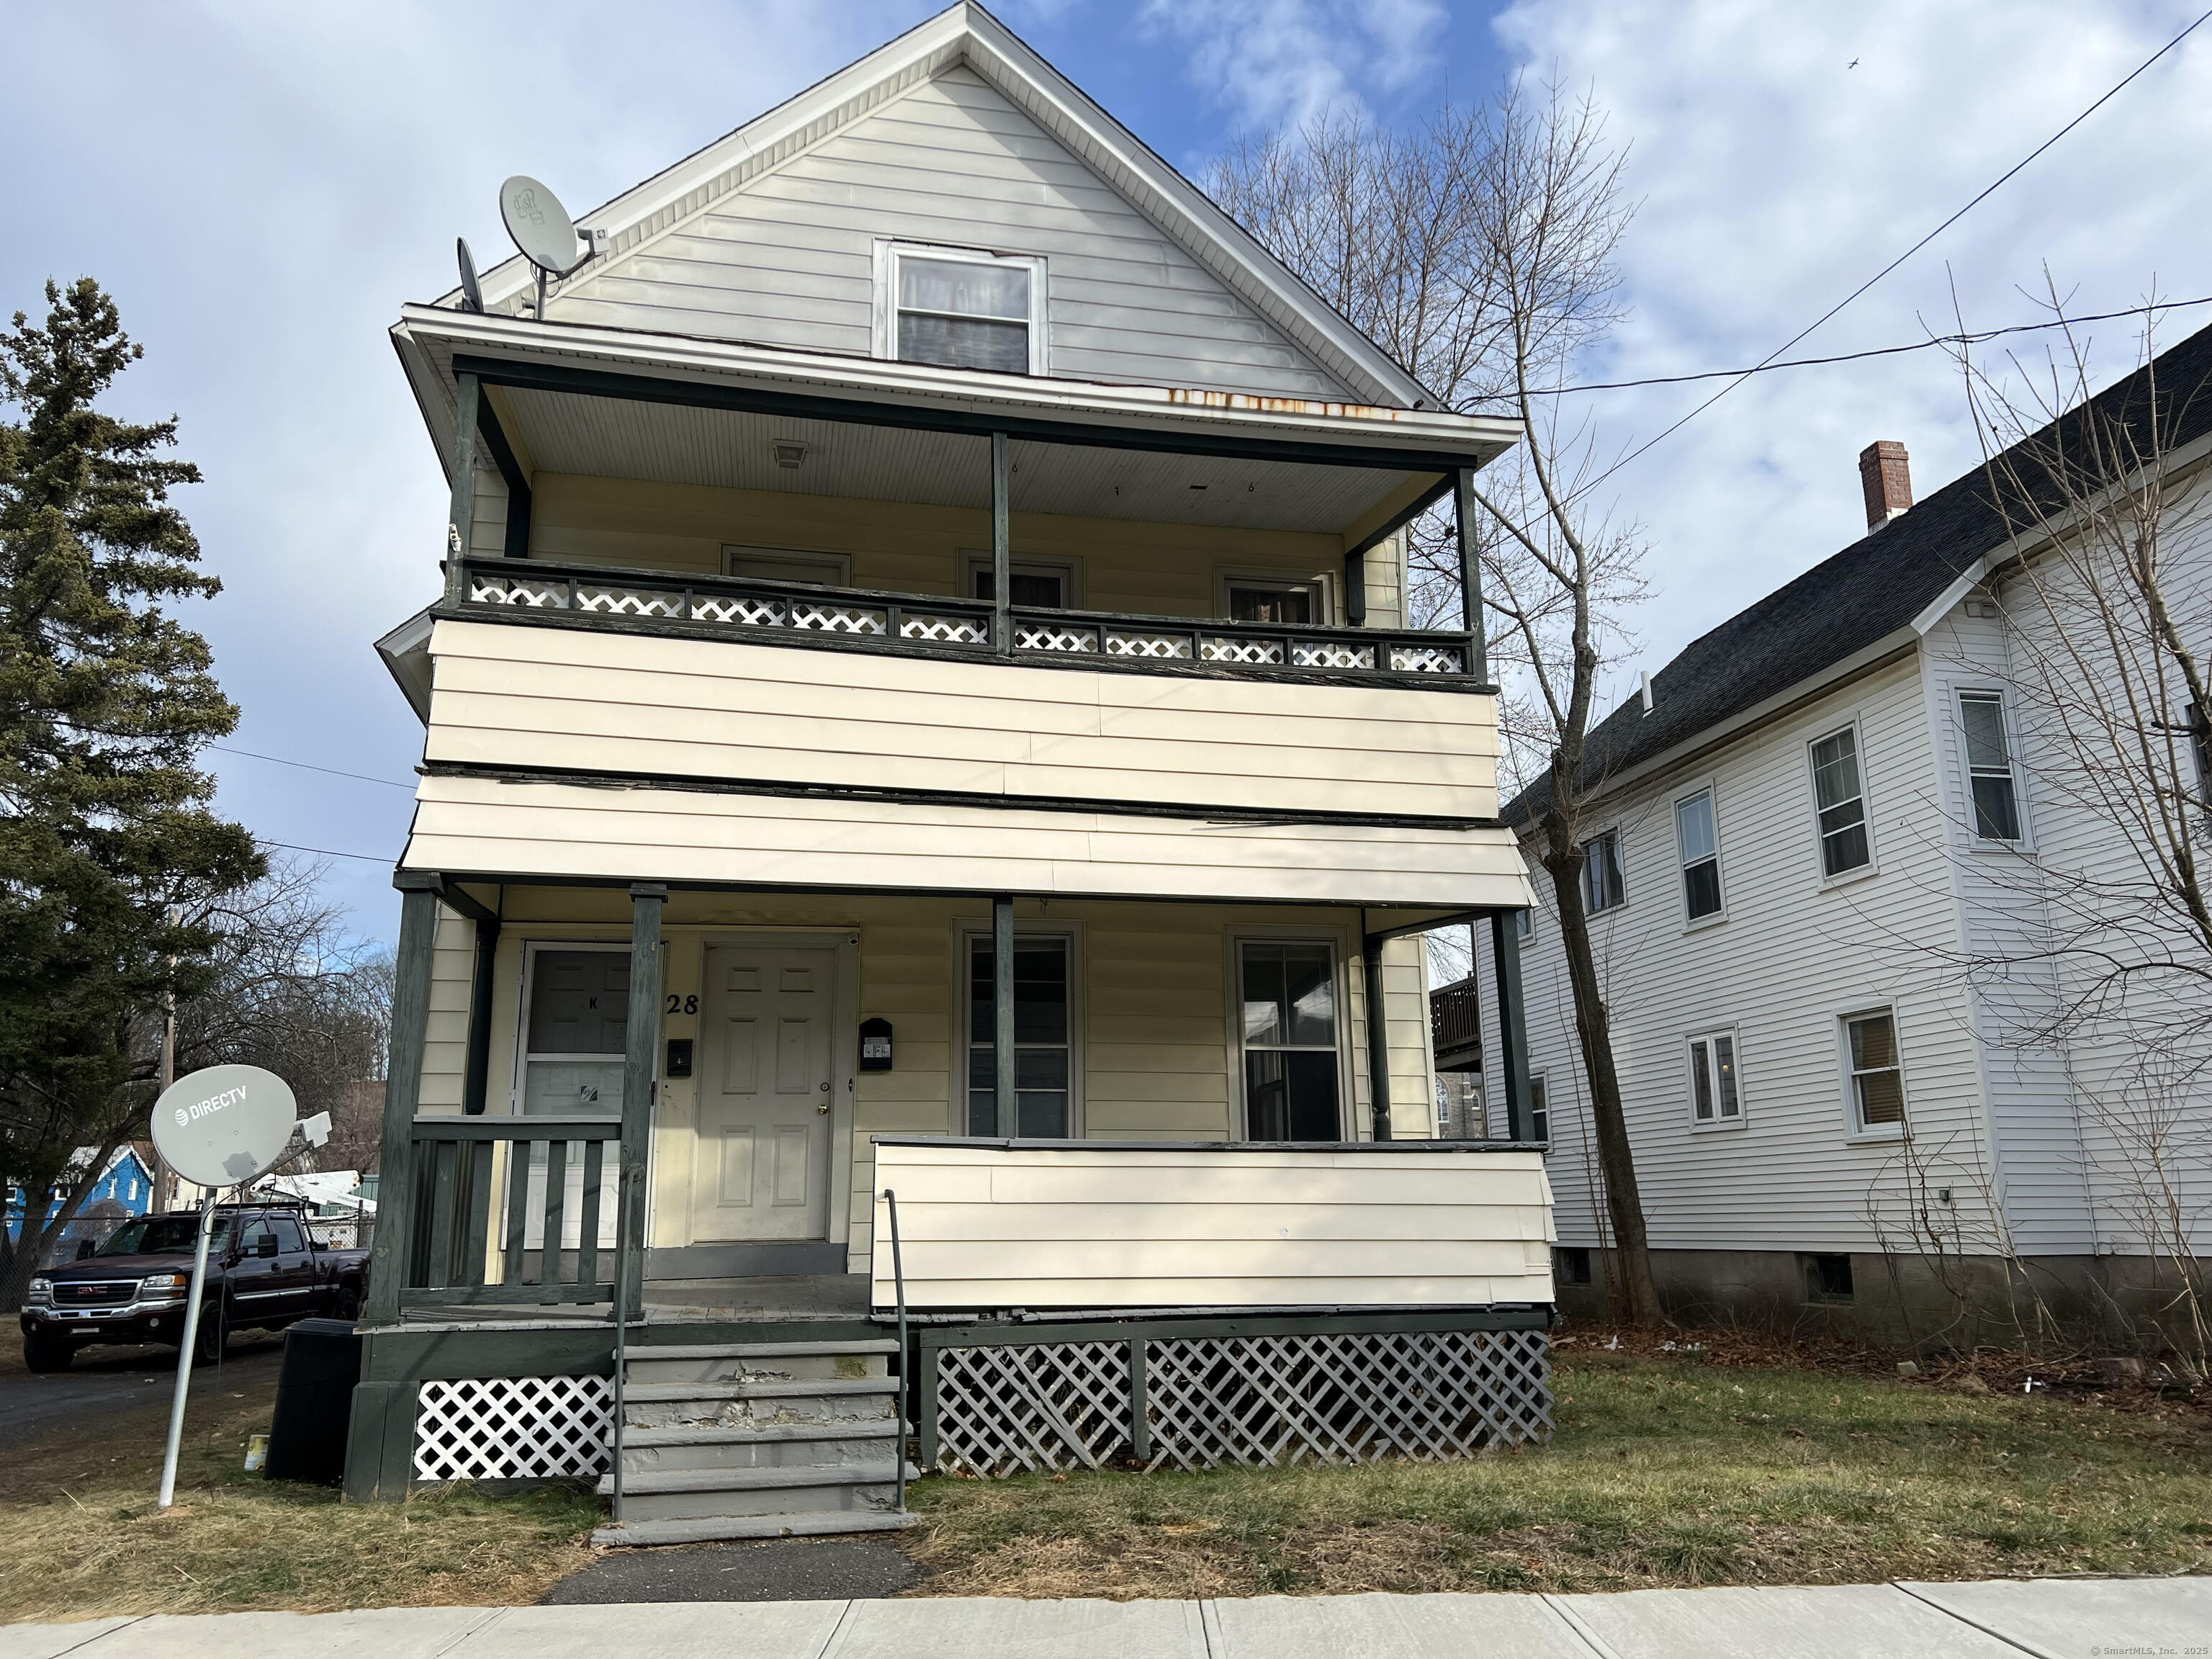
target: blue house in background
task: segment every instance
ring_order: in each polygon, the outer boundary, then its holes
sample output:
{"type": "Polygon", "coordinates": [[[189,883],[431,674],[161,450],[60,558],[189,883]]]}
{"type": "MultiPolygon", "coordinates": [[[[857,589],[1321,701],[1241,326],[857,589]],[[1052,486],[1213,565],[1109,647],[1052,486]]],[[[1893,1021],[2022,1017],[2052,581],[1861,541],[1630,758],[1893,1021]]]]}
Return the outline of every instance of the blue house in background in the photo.
{"type": "MultiPolygon", "coordinates": [[[[120,1220],[148,1213],[152,1203],[152,1173],[136,1148],[127,1144],[116,1151],[52,1254],[63,1261],[75,1257],[80,1240],[97,1244],[120,1220]]],[[[10,1240],[20,1239],[26,1208],[23,1189],[10,1186],[7,1194],[5,1214],[6,1231],[10,1240]]],[[[92,1148],[79,1148],[72,1157],[71,1170],[81,1170],[94,1154],[92,1148]]],[[[49,1219],[60,1206],[61,1194],[51,1193],[43,1215],[49,1219]]]]}

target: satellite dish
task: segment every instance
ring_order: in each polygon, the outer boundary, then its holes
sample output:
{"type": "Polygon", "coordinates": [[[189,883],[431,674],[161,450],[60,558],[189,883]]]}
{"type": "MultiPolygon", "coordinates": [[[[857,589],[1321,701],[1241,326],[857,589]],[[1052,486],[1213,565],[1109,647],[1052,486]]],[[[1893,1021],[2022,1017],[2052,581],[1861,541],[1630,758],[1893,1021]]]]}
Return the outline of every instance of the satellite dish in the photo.
{"type": "Polygon", "coordinates": [[[292,1137],[297,1117],[295,1097],[285,1081],[263,1068],[242,1065],[224,1065],[198,1070],[176,1081],[161,1095],[152,1112],[152,1134],[158,1152],[172,1170],[198,1186],[215,1188],[242,1183],[261,1175],[282,1157],[292,1137]]]}
{"type": "Polygon", "coordinates": [[[461,286],[466,309],[481,313],[485,310],[477,270],[470,248],[465,239],[457,238],[457,257],[461,286]]]}
{"type": "Polygon", "coordinates": [[[500,190],[503,223],[520,250],[537,268],[552,276],[562,276],[580,267],[589,257],[589,248],[580,246],[573,222],[556,196],[547,186],[525,175],[507,178],[500,190]]]}

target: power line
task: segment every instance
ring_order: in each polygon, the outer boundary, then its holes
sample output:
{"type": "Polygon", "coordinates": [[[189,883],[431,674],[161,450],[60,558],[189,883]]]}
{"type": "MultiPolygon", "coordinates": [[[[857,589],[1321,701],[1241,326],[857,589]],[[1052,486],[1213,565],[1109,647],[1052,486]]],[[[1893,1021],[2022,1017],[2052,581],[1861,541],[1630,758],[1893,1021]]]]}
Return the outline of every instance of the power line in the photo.
{"type": "Polygon", "coordinates": [[[1759,370],[1765,368],[1829,321],[1956,222],[2075,129],[2183,41],[2212,15],[2211,9],[2194,20],[2142,63],[2013,167],[1820,317],[1749,370],[1740,374],[1665,429],[1614,464],[1584,488],[1584,494],[1690,422],[1759,370]]]}
{"type": "Polygon", "coordinates": [[[242,750],[218,744],[209,744],[208,747],[223,752],[307,770],[412,791],[415,785],[375,777],[242,750]]]}
{"type": "Polygon", "coordinates": [[[322,856],[334,857],[385,864],[392,862],[388,857],[304,847],[256,836],[255,840],[260,845],[322,856]]]}
{"type": "Polygon", "coordinates": [[[1531,396],[1556,396],[1735,378],[1802,367],[1823,366],[1918,351],[1945,345],[1973,344],[2007,336],[2212,304],[2212,295],[2189,300],[2163,302],[2100,313],[2063,317],[2048,322],[2012,325],[1977,331],[1934,337],[1923,341],[1825,356],[1765,362],[1748,368],[1708,371],[1607,383],[1589,383],[1531,391],[1531,396]]]}

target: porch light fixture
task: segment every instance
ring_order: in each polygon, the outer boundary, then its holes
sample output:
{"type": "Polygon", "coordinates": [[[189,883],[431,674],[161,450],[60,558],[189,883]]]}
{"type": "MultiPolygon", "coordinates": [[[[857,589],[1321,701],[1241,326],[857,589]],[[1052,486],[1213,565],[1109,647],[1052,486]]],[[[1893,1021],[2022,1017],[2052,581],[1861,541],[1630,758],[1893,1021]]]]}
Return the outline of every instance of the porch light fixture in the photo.
{"type": "Polygon", "coordinates": [[[775,440],[773,446],[776,465],[786,470],[799,470],[807,453],[809,447],[803,441],[793,440],[775,440]]]}

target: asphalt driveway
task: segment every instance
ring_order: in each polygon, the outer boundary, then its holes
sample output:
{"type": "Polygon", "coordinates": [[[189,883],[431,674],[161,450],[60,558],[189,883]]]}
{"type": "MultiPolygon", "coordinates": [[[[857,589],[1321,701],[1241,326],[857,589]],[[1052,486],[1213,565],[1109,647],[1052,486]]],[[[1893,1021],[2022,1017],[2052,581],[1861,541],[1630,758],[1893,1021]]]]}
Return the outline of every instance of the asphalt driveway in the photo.
{"type": "MultiPolygon", "coordinates": [[[[0,1449],[19,1448],[55,1434],[92,1428],[118,1415],[169,1402],[179,1351],[160,1344],[97,1346],[81,1352],[65,1371],[33,1375],[22,1366],[19,1344],[13,1333],[0,1334],[0,1449]]],[[[234,1338],[221,1367],[201,1367],[193,1379],[193,1390],[274,1386],[283,1347],[282,1335],[255,1332],[234,1338]]]]}

